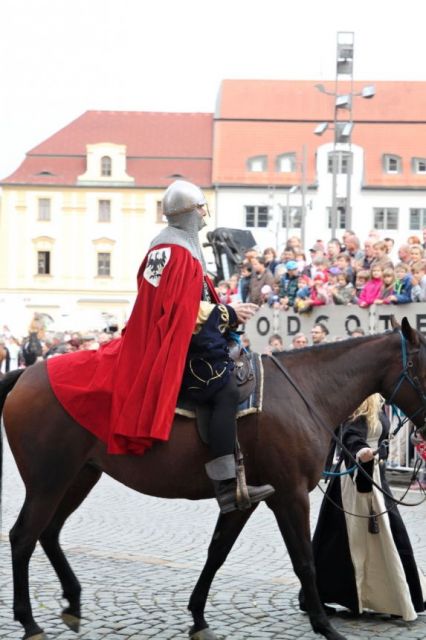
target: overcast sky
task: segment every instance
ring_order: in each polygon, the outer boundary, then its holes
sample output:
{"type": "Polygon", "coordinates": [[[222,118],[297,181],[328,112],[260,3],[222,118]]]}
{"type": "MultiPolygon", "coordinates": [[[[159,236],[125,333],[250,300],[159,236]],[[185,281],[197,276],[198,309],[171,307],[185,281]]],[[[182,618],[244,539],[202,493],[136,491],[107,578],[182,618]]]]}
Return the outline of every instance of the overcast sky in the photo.
{"type": "Polygon", "coordinates": [[[426,65],[424,59],[424,0],[346,0],[183,0],[0,0],[0,59],[1,63],[0,122],[0,178],[4,178],[17,168],[28,151],[87,110],[214,111],[220,80],[227,78],[254,78],[327,80],[335,77],[336,31],[355,31],[354,80],[426,80],[426,65]]]}

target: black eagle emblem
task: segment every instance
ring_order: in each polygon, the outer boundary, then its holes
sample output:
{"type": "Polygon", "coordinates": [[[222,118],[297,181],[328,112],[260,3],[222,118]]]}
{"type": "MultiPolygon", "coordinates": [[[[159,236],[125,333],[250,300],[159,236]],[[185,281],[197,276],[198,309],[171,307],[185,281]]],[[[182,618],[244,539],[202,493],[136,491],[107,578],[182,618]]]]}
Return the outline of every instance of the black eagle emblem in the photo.
{"type": "Polygon", "coordinates": [[[162,252],[158,251],[150,253],[148,260],[147,267],[151,270],[150,278],[155,279],[159,278],[164,268],[167,263],[167,257],[164,249],[162,252]]]}

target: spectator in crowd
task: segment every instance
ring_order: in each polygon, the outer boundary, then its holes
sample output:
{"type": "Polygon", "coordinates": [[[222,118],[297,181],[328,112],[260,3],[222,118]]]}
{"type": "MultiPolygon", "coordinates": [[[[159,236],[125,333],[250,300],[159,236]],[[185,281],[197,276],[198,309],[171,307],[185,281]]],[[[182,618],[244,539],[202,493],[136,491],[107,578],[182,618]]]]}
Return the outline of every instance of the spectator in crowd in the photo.
{"type": "Polygon", "coordinates": [[[349,336],[353,338],[366,336],[365,335],[365,331],[360,327],[357,327],[357,328],[349,332],[349,336]]]}
{"type": "Polygon", "coordinates": [[[398,263],[395,267],[395,280],[393,293],[386,299],[386,303],[404,304],[410,302],[411,302],[411,291],[412,287],[411,280],[411,274],[409,270],[409,266],[405,263],[398,263]]]}
{"type": "Polygon", "coordinates": [[[274,277],[270,271],[266,268],[263,256],[258,256],[252,259],[251,263],[253,271],[250,279],[248,297],[248,301],[259,306],[263,304],[264,300],[264,294],[262,294],[262,288],[264,285],[268,285],[272,288],[274,281],[274,277]]]}
{"type": "Polygon", "coordinates": [[[242,302],[246,302],[248,298],[249,293],[249,289],[252,273],[252,265],[248,260],[244,260],[241,266],[240,278],[238,285],[238,293],[239,297],[242,302]]]}
{"type": "Polygon", "coordinates": [[[315,324],[312,328],[311,333],[312,345],[316,346],[323,343],[327,342],[327,336],[329,335],[329,331],[327,327],[324,323],[319,322],[315,324]]]}
{"type": "Polygon", "coordinates": [[[410,255],[410,257],[409,264],[411,268],[413,264],[420,261],[420,260],[424,259],[424,252],[423,247],[419,244],[412,244],[409,251],[410,255]]]}
{"type": "Polygon", "coordinates": [[[335,262],[335,266],[339,268],[341,271],[347,275],[350,282],[355,283],[355,270],[351,264],[351,260],[348,254],[342,253],[338,255],[335,262]]]}
{"type": "Polygon", "coordinates": [[[304,333],[302,332],[297,332],[292,339],[291,344],[291,348],[294,349],[299,349],[308,346],[308,340],[304,333]]]}
{"type": "Polygon", "coordinates": [[[219,299],[222,304],[230,304],[232,300],[231,299],[231,287],[229,282],[225,280],[221,280],[218,284],[216,289],[218,294],[219,299]]]}
{"type": "Polygon", "coordinates": [[[407,238],[407,244],[411,245],[409,246],[416,245],[421,245],[421,241],[419,237],[414,235],[412,235],[407,238]]]}
{"type": "Polygon", "coordinates": [[[281,276],[285,273],[286,269],[285,265],[289,261],[296,261],[296,252],[290,247],[285,247],[281,253],[279,263],[276,265],[274,275],[277,282],[281,276]]]}
{"type": "Polygon", "coordinates": [[[375,303],[376,300],[379,299],[384,284],[383,279],[383,269],[378,263],[370,269],[370,277],[362,289],[358,297],[358,303],[360,307],[365,308],[375,303]]]}
{"type": "Polygon", "coordinates": [[[386,244],[382,241],[376,241],[373,246],[374,259],[371,263],[371,268],[377,265],[384,269],[389,267],[393,269],[393,264],[386,250],[386,244]]]}
{"type": "Polygon", "coordinates": [[[291,260],[286,263],[286,273],[281,276],[279,283],[279,295],[281,308],[286,311],[291,307],[293,307],[298,289],[298,280],[299,276],[298,271],[298,265],[296,261],[291,260]]]}
{"type": "Polygon", "coordinates": [[[275,282],[274,282],[272,286],[270,294],[268,298],[267,299],[267,304],[271,307],[275,309],[279,309],[281,308],[280,299],[280,287],[279,283],[275,282]]]}
{"type": "Polygon", "coordinates": [[[386,248],[386,252],[389,257],[392,261],[393,263],[393,255],[394,251],[395,243],[394,239],[390,237],[386,237],[385,236],[384,241],[386,248]]]}
{"type": "Polygon", "coordinates": [[[273,275],[274,275],[276,266],[279,264],[279,260],[277,259],[277,255],[275,249],[271,247],[267,247],[263,252],[263,256],[265,260],[265,264],[266,268],[270,270],[273,275]]]}
{"type": "MultiPolygon", "coordinates": [[[[382,398],[377,394],[368,397],[343,425],[341,438],[346,450],[339,455],[337,466],[333,470],[337,475],[330,482],[322,503],[313,538],[313,550],[317,585],[321,601],[325,603],[342,605],[358,616],[366,609],[380,613],[401,617],[406,621],[416,620],[418,612],[425,611],[426,581],[416,564],[407,531],[392,496],[386,477],[386,467],[383,463],[387,457],[386,440],[389,436],[389,421],[382,409],[382,398]],[[366,475],[357,468],[353,472],[354,458],[366,475]],[[347,516],[347,512],[354,513],[363,517],[347,516]]],[[[300,592],[300,606],[304,609],[304,594],[300,592]]]]}
{"type": "Polygon", "coordinates": [[[368,281],[370,276],[370,272],[366,270],[361,270],[356,273],[355,280],[355,293],[356,301],[358,302],[360,296],[363,289],[368,281]]]}
{"type": "Polygon", "coordinates": [[[412,302],[426,302],[426,266],[424,261],[420,261],[413,264],[411,270],[412,274],[411,285],[412,283],[411,297],[412,302]]]}
{"type": "Polygon", "coordinates": [[[426,248],[426,229],[425,227],[422,231],[422,236],[423,240],[422,245],[425,250],[426,248]]]}
{"type": "Polygon", "coordinates": [[[295,258],[295,262],[296,260],[298,266],[298,270],[301,274],[307,265],[306,256],[304,252],[299,250],[300,251],[296,251],[295,258]]]}
{"type": "Polygon", "coordinates": [[[336,277],[336,282],[334,286],[330,289],[333,301],[336,304],[343,305],[347,305],[356,302],[355,295],[355,288],[349,278],[348,274],[344,273],[339,270],[339,273],[336,277]]]}
{"type": "Polygon", "coordinates": [[[294,306],[295,311],[299,313],[308,313],[315,307],[324,305],[329,303],[331,299],[327,284],[327,275],[323,272],[318,271],[318,272],[313,279],[308,295],[302,297],[300,290],[298,291],[294,306]]]}
{"type": "Polygon", "coordinates": [[[238,273],[234,273],[229,277],[230,293],[233,301],[237,299],[238,297],[238,293],[239,275],[238,273]],[[237,298],[234,297],[237,296],[237,298]]]}
{"type": "Polygon", "coordinates": [[[297,236],[290,236],[287,241],[286,246],[291,249],[296,253],[301,250],[303,251],[303,248],[301,243],[301,239],[297,236]]]}
{"type": "Polygon", "coordinates": [[[341,254],[341,246],[339,240],[336,238],[332,238],[327,244],[327,251],[326,256],[330,265],[332,266],[335,265],[337,257],[341,254]]]}
{"type": "Polygon", "coordinates": [[[360,241],[358,237],[354,234],[349,234],[345,236],[344,242],[345,248],[345,252],[350,257],[352,261],[358,261],[362,260],[363,256],[363,252],[360,248],[360,241]]]}
{"type": "Polygon", "coordinates": [[[407,265],[410,261],[411,256],[410,255],[410,245],[406,243],[401,245],[400,245],[397,251],[398,258],[399,262],[407,263],[407,265]]]}
{"type": "Polygon", "coordinates": [[[283,339],[280,334],[275,333],[268,337],[268,345],[265,351],[268,354],[272,354],[280,352],[284,350],[284,343],[283,339]]]}
{"type": "Polygon", "coordinates": [[[357,261],[356,266],[357,270],[361,269],[370,270],[375,257],[374,247],[374,243],[372,239],[368,238],[364,243],[363,247],[364,247],[362,260],[357,261]]]}
{"type": "Polygon", "coordinates": [[[386,268],[383,272],[383,286],[379,298],[375,300],[375,304],[387,304],[387,299],[394,293],[395,277],[394,268],[386,268]]]}

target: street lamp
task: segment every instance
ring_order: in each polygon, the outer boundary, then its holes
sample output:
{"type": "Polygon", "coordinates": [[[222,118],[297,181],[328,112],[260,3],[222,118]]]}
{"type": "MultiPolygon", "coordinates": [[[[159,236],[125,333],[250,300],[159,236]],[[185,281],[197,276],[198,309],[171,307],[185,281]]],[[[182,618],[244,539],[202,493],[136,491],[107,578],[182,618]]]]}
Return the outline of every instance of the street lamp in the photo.
{"type": "Polygon", "coordinates": [[[336,68],[335,91],[328,91],[323,84],[314,84],[315,88],[320,92],[334,97],[333,127],[327,122],[319,123],[314,131],[315,135],[322,136],[330,127],[334,130],[332,161],[332,190],[331,229],[332,237],[336,237],[337,217],[337,174],[341,172],[339,165],[340,155],[338,151],[345,150],[347,154],[346,170],[347,174],[345,201],[346,227],[352,228],[351,211],[351,190],[352,158],[351,145],[353,126],[352,108],[353,98],[359,96],[365,99],[372,99],[375,94],[375,87],[371,85],[366,86],[359,92],[353,92],[354,32],[337,32],[336,68]],[[339,92],[339,84],[340,76],[346,76],[345,81],[347,90],[347,82],[350,81],[351,91],[339,92]]]}

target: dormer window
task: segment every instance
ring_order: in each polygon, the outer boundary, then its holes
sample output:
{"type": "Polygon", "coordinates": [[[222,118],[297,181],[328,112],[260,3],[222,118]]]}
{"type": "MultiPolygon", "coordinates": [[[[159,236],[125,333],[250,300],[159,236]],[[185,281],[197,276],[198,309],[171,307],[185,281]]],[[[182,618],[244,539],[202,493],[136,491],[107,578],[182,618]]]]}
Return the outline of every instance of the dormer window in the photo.
{"type": "Polygon", "coordinates": [[[110,177],[112,174],[112,161],[110,156],[103,156],[101,159],[101,176],[104,177],[110,177]]]}
{"type": "Polygon", "coordinates": [[[267,165],[267,156],[265,155],[258,156],[252,157],[248,159],[247,164],[248,171],[253,172],[261,172],[266,171],[267,165]]]}
{"type": "Polygon", "coordinates": [[[398,174],[402,172],[402,160],[400,156],[395,155],[385,154],[383,157],[383,161],[384,171],[389,174],[398,174]]]}
{"type": "Polygon", "coordinates": [[[276,161],[276,168],[277,172],[284,173],[291,173],[296,171],[296,155],[293,151],[289,153],[284,153],[277,156],[276,161]]]}
{"type": "Polygon", "coordinates": [[[413,172],[417,174],[426,174],[426,158],[413,158],[412,160],[412,164],[413,172]]]}

